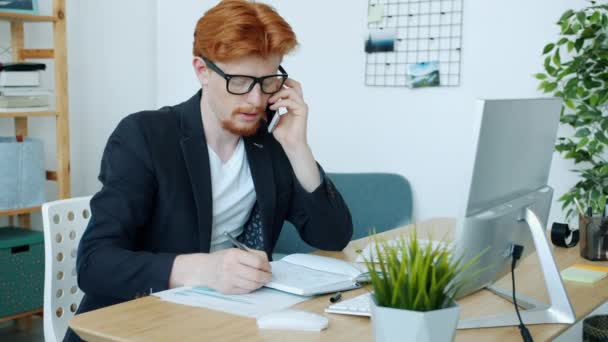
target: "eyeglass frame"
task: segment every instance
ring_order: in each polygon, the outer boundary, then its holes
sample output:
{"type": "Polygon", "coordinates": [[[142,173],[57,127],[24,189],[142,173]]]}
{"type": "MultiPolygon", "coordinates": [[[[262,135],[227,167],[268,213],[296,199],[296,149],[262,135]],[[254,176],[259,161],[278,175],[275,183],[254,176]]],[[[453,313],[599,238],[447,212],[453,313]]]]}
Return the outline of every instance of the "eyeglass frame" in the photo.
{"type": "Polygon", "coordinates": [[[271,95],[278,93],[280,91],[288,77],[288,75],[284,68],[280,64],[278,69],[281,74],[269,75],[260,77],[256,77],[248,75],[232,74],[228,74],[223,71],[214,63],[210,60],[203,56],[199,56],[207,65],[213,71],[226,80],[226,89],[228,93],[235,95],[243,95],[247,94],[252,91],[256,84],[260,83],[260,89],[264,94],[271,95]],[[252,83],[247,91],[242,93],[235,93],[229,90],[229,84],[230,80],[235,77],[243,77],[253,79],[253,83],[252,83]],[[269,93],[264,91],[262,82],[266,79],[273,77],[282,77],[282,83],[277,91],[269,93]]]}

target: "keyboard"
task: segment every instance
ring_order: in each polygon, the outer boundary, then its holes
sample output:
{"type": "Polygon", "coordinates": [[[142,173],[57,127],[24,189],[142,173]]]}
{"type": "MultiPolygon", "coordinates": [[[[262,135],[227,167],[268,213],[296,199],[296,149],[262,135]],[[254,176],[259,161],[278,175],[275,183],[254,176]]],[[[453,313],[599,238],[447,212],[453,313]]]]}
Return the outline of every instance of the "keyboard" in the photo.
{"type": "Polygon", "coordinates": [[[325,309],[325,312],[330,313],[363,316],[371,316],[370,302],[371,300],[371,293],[366,293],[356,297],[333,304],[329,306],[325,309]]]}

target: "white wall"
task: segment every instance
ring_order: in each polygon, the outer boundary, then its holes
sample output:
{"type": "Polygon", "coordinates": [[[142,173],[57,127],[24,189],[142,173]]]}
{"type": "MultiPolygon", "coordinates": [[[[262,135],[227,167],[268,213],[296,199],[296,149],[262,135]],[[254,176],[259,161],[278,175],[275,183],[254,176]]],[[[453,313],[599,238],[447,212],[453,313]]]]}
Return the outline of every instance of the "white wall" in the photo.
{"type": "Polygon", "coordinates": [[[120,120],[130,113],[153,108],[155,103],[156,65],[156,9],[154,1],[144,0],[132,0],[80,1],[72,0],[71,3],[77,3],[74,13],[68,13],[68,19],[71,24],[69,29],[73,36],[70,42],[70,92],[72,127],[72,167],[75,196],[92,194],[100,188],[100,184],[97,180],[102,153],[109,136],[120,120]]]}
{"type": "MultiPolygon", "coordinates": [[[[70,123],[72,196],[91,195],[101,187],[97,179],[102,152],[109,135],[121,118],[130,113],[153,107],[155,102],[156,66],[155,44],[156,40],[156,11],[155,2],[144,0],[121,1],[117,0],[95,1],[68,0],[66,5],[68,46],[68,78],[70,106],[70,123]]],[[[56,169],[55,127],[53,118],[37,118],[30,120],[30,135],[44,140],[47,165],[48,169],[56,169]]],[[[26,47],[37,48],[51,48],[52,32],[50,24],[25,24],[26,47]]],[[[0,50],[10,45],[10,26],[3,21],[0,25],[0,50]]],[[[13,119],[0,119],[0,135],[14,135],[13,119]]],[[[48,60],[48,71],[43,77],[43,85],[52,88],[54,83],[52,61],[48,60]]],[[[51,0],[40,0],[40,14],[52,14],[51,0]]],[[[47,200],[56,199],[57,186],[48,181],[47,200]]],[[[33,226],[41,228],[39,214],[33,216],[33,226]]],[[[3,54],[0,61],[10,61],[10,54],[3,54]]],[[[0,226],[6,224],[6,218],[0,218],[0,226]]]]}
{"type": "MultiPolygon", "coordinates": [[[[455,216],[461,207],[470,166],[466,161],[471,154],[472,110],[475,98],[539,97],[532,74],[542,70],[541,48],[555,38],[559,30],[554,23],[567,7],[584,7],[585,1],[557,0],[522,1],[464,1],[463,57],[460,87],[412,90],[405,88],[365,88],[363,77],[365,56],[363,52],[367,0],[303,1],[269,0],[292,25],[300,41],[300,47],[296,53],[286,58],[284,65],[291,75],[303,83],[306,100],[310,106],[309,139],[318,160],[330,171],[381,171],[401,173],[409,179],[413,186],[416,218],[421,219],[442,215],[455,216]]],[[[74,196],[90,194],[100,188],[97,179],[101,155],[108,136],[121,118],[132,112],[180,102],[192,95],[198,87],[190,65],[193,30],[196,20],[217,1],[203,0],[181,0],[178,6],[169,0],[93,1],[67,0],[73,191],[74,196]]],[[[556,190],[556,198],[575,182],[569,171],[571,165],[555,157],[550,182],[556,190]]],[[[46,139],[48,167],[54,166],[54,131],[52,122],[43,122],[32,125],[31,132],[46,139]]],[[[12,123],[0,118],[0,134],[12,134],[12,123]]],[[[0,26],[0,47],[8,42],[8,25],[0,26]]],[[[550,221],[561,217],[558,206],[554,205],[550,221]]],[[[42,12],[50,9],[50,0],[41,0],[42,12]]],[[[40,42],[48,41],[41,31],[40,42]]]]}
{"type": "MultiPolygon", "coordinates": [[[[584,7],[584,1],[559,0],[527,1],[522,0],[506,1],[464,1],[464,14],[461,87],[411,90],[406,88],[373,88],[364,86],[364,65],[363,38],[366,30],[367,0],[306,1],[269,0],[294,28],[300,43],[298,51],[283,62],[289,73],[303,84],[305,98],[310,107],[309,140],[316,157],[328,171],[383,171],[400,173],[409,179],[413,186],[416,219],[424,219],[440,215],[453,216],[460,212],[471,167],[467,162],[473,152],[471,141],[474,100],[478,98],[516,98],[542,96],[536,92],[537,83],[531,75],[542,70],[541,51],[545,44],[557,37],[558,27],[554,24],[564,10],[571,6],[584,7]]],[[[169,1],[158,1],[158,39],[157,48],[159,81],[157,85],[158,105],[177,103],[189,97],[198,88],[190,65],[192,36],[196,20],[217,1],[183,0],[178,7],[169,1]]],[[[549,182],[556,188],[556,199],[575,180],[568,172],[569,164],[556,157],[549,182]]],[[[550,221],[562,218],[558,207],[554,205],[550,221]]]]}

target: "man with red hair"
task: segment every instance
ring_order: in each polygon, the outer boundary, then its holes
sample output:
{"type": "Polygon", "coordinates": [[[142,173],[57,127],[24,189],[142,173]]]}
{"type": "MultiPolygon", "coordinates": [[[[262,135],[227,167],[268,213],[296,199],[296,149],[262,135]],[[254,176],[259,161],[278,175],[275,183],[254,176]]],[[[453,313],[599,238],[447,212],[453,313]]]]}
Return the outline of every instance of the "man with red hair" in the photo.
{"type": "MultiPolygon", "coordinates": [[[[342,250],[352,237],[352,223],[349,211],[341,196],[316,162],[306,138],[308,107],[303,98],[301,85],[289,77],[280,64],[284,56],[297,46],[296,37],[288,23],[268,5],[241,0],[225,0],[205,13],[196,24],[193,48],[193,67],[202,89],[190,99],[175,106],[132,114],[122,120],[109,139],[103,156],[99,178],[104,187],[91,199],[91,220],[80,242],[77,260],[78,282],[85,295],[78,311],[83,312],[128,300],[144,294],[179,286],[206,286],[224,293],[246,293],[256,290],[271,279],[270,257],[285,220],[292,222],[305,242],[317,248],[328,250],[342,250]],[[286,108],[274,130],[269,134],[267,111],[286,108]],[[235,248],[228,235],[235,237],[250,248],[245,250],[235,248]]],[[[77,338],[71,331],[65,339],[77,338]]]]}

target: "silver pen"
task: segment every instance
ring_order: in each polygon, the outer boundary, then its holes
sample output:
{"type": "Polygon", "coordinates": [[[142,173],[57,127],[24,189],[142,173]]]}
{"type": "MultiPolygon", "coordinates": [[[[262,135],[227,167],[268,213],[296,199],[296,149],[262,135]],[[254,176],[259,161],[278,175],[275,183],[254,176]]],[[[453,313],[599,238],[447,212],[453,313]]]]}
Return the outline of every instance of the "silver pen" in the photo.
{"type": "Polygon", "coordinates": [[[244,251],[250,252],[251,250],[246,246],[240,242],[235,238],[228,232],[225,232],[224,234],[235,246],[244,251]]]}

